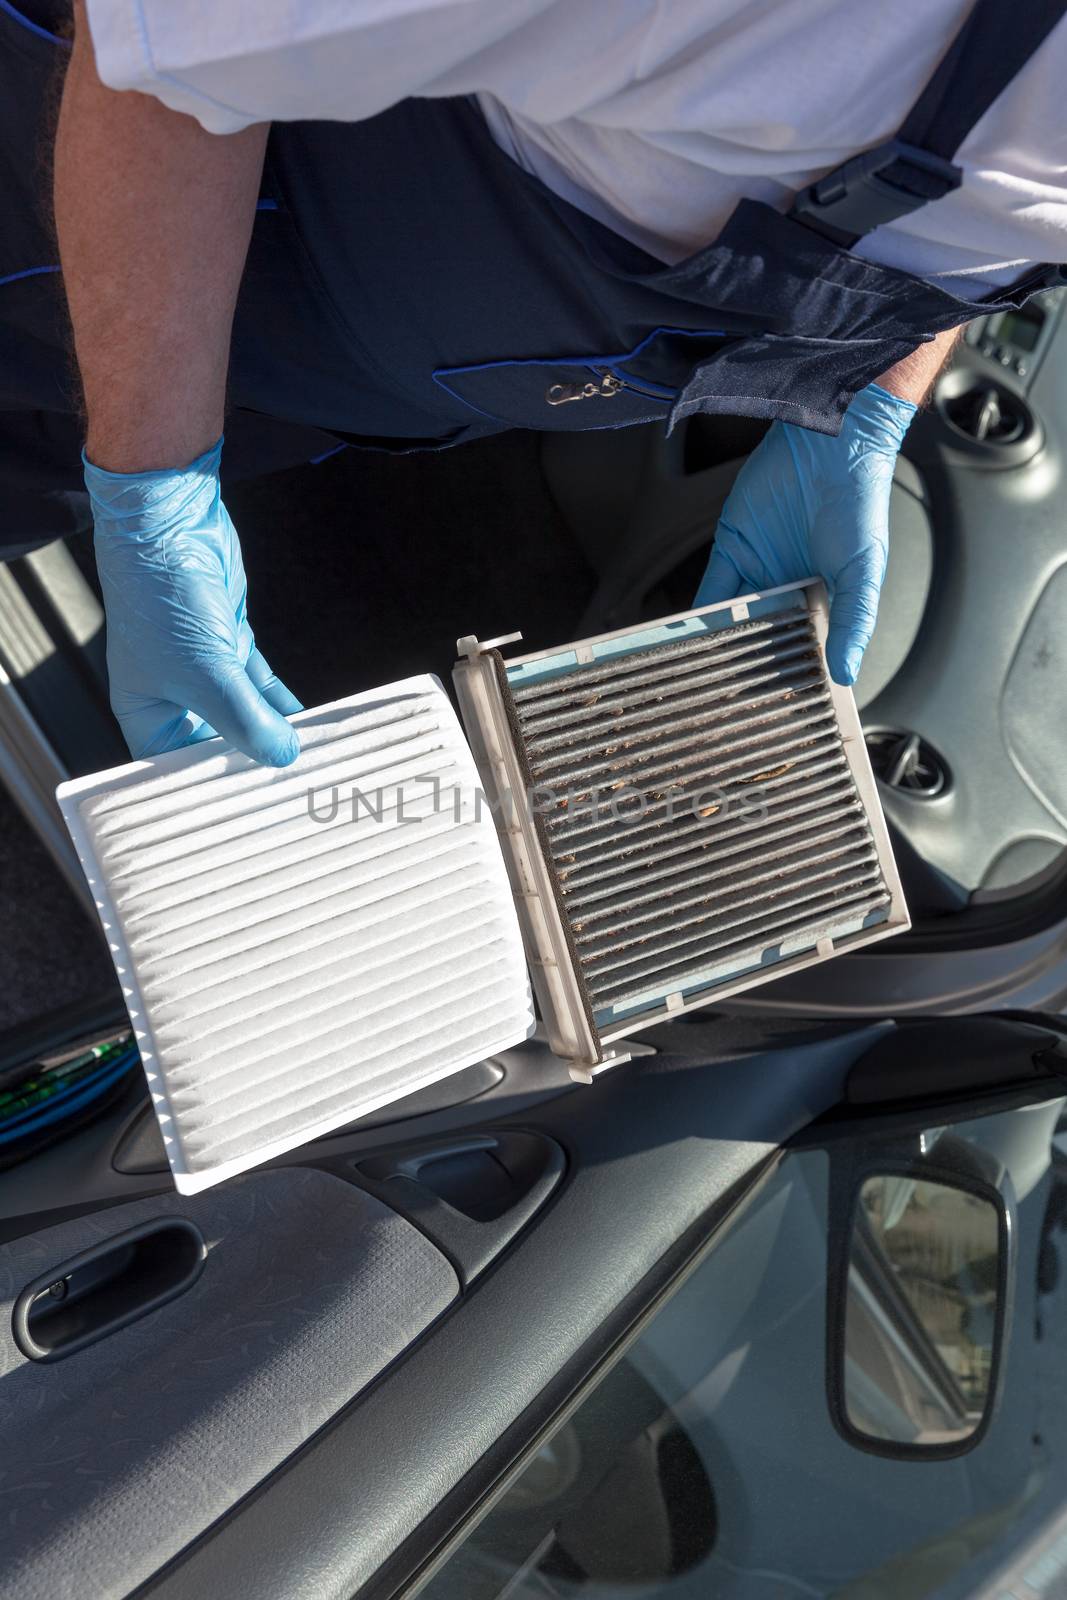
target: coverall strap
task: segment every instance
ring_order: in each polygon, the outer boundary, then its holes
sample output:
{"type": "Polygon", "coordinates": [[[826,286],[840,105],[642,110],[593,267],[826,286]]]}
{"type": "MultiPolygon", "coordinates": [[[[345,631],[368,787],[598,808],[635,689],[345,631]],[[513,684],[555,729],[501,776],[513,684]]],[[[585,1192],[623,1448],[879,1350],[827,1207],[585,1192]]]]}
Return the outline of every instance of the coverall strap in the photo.
{"type": "MultiPolygon", "coordinates": [[[[894,138],[841,164],[798,194],[790,215],[846,249],[876,228],[900,219],[959,187],[964,175],[954,159],[964,140],[1067,13],[1067,0],[1030,0],[1018,9],[1002,0],[979,0],[894,138]]],[[[1059,281],[1056,268],[1045,268],[1050,281],[1059,281]]]]}

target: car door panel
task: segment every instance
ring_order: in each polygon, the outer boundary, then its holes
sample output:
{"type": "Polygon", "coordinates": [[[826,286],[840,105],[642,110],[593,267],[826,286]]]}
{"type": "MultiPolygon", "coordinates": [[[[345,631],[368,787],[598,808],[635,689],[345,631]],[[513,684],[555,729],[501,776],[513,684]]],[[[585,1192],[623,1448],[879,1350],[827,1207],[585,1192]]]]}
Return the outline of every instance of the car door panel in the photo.
{"type": "MultiPolygon", "coordinates": [[[[295,1167],[255,1173],[204,1196],[160,1195],[71,1220],[0,1247],[0,1424],[8,1464],[0,1472],[7,1515],[3,1563],[14,1594],[95,1595],[126,1592],[152,1574],[287,1457],[418,1336],[460,1293],[453,1267],[422,1233],[372,1196],[324,1171],[295,1167]],[[28,1359],[12,1332],[11,1307],[22,1284],[45,1273],[61,1287],[70,1259],[131,1227],[170,1216],[191,1219],[207,1243],[207,1257],[196,1283],[161,1308],[63,1357],[48,1361],[28,1359]]],[[[73,1319],[96,1299],[91,1291],[75,1307],[55,1306],[73,1319]]]]}
{"type": "Polygon", "coordinates": [[[403,1365],[396,1383],[379,1385],[308,1452],[295,1473],[283,1474],[160,1583],[157,1592],[168,1597],[226,1589],[239,1577],[256,1595],[387,1593],[421,1564],[423,1545],[446,1538],[553,1417],[608,1358],[773,1160],[783,1139],[838,1096],[847,1069],[881,1031],[869,1028],[839,1039],[727,1061],[664,1054],[642,1058],[522,1119],[561,1142],[568,1157],[567,1181],[533,1227],[403,1365]],[[376,1470],[355,1470],[373,1448],[376,1470]],[[322,1536],[307,1538],[310,1517],[322,1536]]]}
{"type": "MultiPolygon", "coordinates": [[[[532,1217],[446,1305],[416,1294],[397,1342],[381,1341],[380,1371],[354,1358],[343,1394],[323,1371],[321,1409],[301,1441],[263,1455],[253,1487],[231,1474],[229,1499],[183,1525],[183,1548],[137,1590],[178,1600],[196,1594],[380,1598],[405,1590],[440,1558],[552,1428],[595,1384],[720,1235],[724,1223],[773,1173],[784,1145],[845,1100],[850,1073],[865,1053],[894,1032],[890,1022],[851,1030],[704,1020],[657,1030],[647,1053],[579,1088],[537,1040],[499,1058],[502,1070],[488,1090],[460,1105],[361,1130],[358,1124],[263,1169],[262,1178],[337,1184],[388,1203],[391,1183],[409,1181],[391,1165],[391,1151],[451,1149],[460,1131],[490,1140],[512,1132],[549,1141],[562,1152],[563,1171],[532,1217]]],[[[118,1227],[125,1201],[166,1193],[160,1175],[115,1173],[110,1156],[133,1120],[128,1105],[102,1129],[85,1129],[71,1140],[67,1206],[55,1208],[60,1189],[56,1149],[26,1165],[27,1186],[0,1175],[0,1211],[8,1238],[36,1237],[61,1212],[93,1212],[92,1228],[118,1227]],[[47,1184],[29,1170],[41,1163],[49,1169],[47,1184]],[[48,1190],[54,1208],[31,1210],[48,1190]]],[[[257,1225],[264,1259],[279,1274],[300,1246],[302,1219],[287,1208],[257,1225]]],[[[451,1247],[429,1202],[413,1219],[426,1241],[438,1235],[446,1265],[451,1247]]],[[[348,1295],[364,1269],[357,1233],[337,1291],[348,1295]]],[[[182,1341],[173,1341],[165,1361],[180,1371],[182,1341]]],[[[132,1585],[117,1577],[102,1593],[128,1593],[132,1585]]],[[[743,1310],[742,1277],[731,1288],[743,1310]]],[[[205,1472],[217,1454],[205,1445],[205,1472]]],[[[89,1518],[82,1536],[99,1537],[89,1518]]]]}

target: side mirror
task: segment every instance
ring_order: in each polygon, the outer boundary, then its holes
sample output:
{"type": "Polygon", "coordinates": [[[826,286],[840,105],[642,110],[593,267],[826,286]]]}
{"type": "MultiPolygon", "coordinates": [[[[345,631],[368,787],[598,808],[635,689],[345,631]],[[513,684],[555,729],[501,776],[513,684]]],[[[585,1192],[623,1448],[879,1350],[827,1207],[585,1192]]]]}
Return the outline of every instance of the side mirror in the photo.
{"type": "Polygon", "coordinates": [[[828,1359],[830,1404],[836,1426],[849,1442],[870,1452],[901,1458],[942,1458],[963,1453],[978,1444],[994,1411],[1008,1320],[1012,1231],[1007,1202],[997,1187],[950,1160],[956,1139],[942,1137],[929,1158],[855,1172],[849,1185],[843,1244],[831,1266],[828,1359]]]}

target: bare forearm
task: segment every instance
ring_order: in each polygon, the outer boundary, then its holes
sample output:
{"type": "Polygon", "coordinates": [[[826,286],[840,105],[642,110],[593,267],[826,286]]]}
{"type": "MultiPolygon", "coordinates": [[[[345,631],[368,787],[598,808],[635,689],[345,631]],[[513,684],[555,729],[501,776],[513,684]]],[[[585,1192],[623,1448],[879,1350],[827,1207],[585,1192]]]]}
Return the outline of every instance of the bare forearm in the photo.
{"type": "Polygon", "coordinates": [[[253,220],[267,131],[265,124],[225,138],[206,133],[195,120],[173,112],[150,97],[106,89],[97,76],[87,22],[79,2],[73,50],[64,88],[55,149],[55,213],[63,272],[88,420],[87,452],[93,463],[117,472],[181,466],[203,452],[221,433],[232,318],[253,220]]]}
{"type": "Polygon", "coordinates": [[[920,406],[926,400],[938,375],[951,355],[962,334],[962,327],[936,334],[933,340],[920,346],[910,355],[892,367],[877,380],[880,386],[898,397],[920,406]]]}

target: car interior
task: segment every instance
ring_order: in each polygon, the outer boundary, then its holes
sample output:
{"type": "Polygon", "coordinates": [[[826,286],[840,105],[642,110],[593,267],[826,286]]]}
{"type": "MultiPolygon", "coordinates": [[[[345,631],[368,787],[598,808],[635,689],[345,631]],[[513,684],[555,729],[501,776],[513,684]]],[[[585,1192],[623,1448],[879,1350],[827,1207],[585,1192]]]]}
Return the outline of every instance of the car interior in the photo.
{"type": "MultiPolygon", "coordinates": [[[[1051,1537],[1067,1438],[1055,1362],[1061,1341],[1065,1050],[1063,1020],[1029,1014],[841,1025],[732,1021],[693,1014],[633,1039],[631,1061],[582,1088],[537,1038],[202,1195],[174,1193],[157,1124],[134,1072],[93,1119],[0,1174],[0,1415],[4,1433],[5,1591],[14,1595],[278,1595],[538,1597],[722,1593],[760,1600],[785,1592],[950,1595],[1051,1537]],[[964,1233],[944,1235],[954,1200],[964,1233]]],[[[86,1038],[92,1018],[67,1018],[70,1041],[86,1038]]],[[[96,1016],[97,1038],[119,1022],[96,1016]]]]}
{"type": "MultiPolygon", "coordinates": [[[[127,759],[107,706],[102,615],[88,538],[74,536],[0,565],[0,783],[11,957],[0,1036],[0,1092],[32,1063],[79,1061],[98,1050],[98,1094],[32,1143],[0,1142],[0,1273],[5,1311],[0,1411],[13,1595],[198,1594],[519,1597],[733,1594],[967,1595],[974,1577],[1049,1544],[1064,1441],[1047,1372],[1061,1314],[1063,1025],[1038,1011],[912,1022],[884,996],[858,1020],[830,1001],[787,1021],[761,1002],[688,1015],[626,1041],[633,1060],[579,1088],[539,1036],[211,1192],[176,1196],[92,900],[52,801],[56,783],[127,759]],[[847,1352],[853,1269],[840,1263],[856,1206],[834,1187],[843,1148],[873,1149],[869,1172],[913,1181],[948,1128],[965,1188],[1011,1218],[1015,1251],[967,1302],[968,1365],[947,1371],[909,1308],[886,1303],[881,1267],[856,1268],[873,1356],[847,1352]],[[838,1346],[865,1384],[863,1438],[826,1364],[838,1346]],[[922,1446],[950,1450],[920,1463],[891,1433],[901,1414],[922,1446]],[[1000,1372],[994,1359],[1010,1300],[1018,1331],[1000,1372]],[[892,1388],[880,1387],[885,1326],[896,1339],[892,1388]],[[825,1533],[830,1512],[855,1533],[832,1552],[825,1533]],[[781,1498],[801,1478],[807,1499],[782,1516],[781,1498]],[[928,1473],[947,1486],[935,1512],[928,1473]]],[[[1023,314],[974,325],[907,442],[895,483],[890,569],[857,696],[916,930],[899,943],[1038,908],[1061,921],[1067,797],[1056,747],[1064,722],[1062,473],[1064,293],[1023,314]]],[[[506,437],[436,457],[389,458],[344,448],[329,459],[226,490],[245,548],[256,632],[274,667],[310,704],[431,668],[447,683],[458,634],[521,631],[530,650],[689,607],[717,513],[762,424],[698,418],[677,429],[506,437]],[[414,527],[426,552],[414,574],[404,533],[414,527]]],[[[962,1278],[937,1303],[954,1327],[965,1298],[962,1278]]]]}
{"type": "MultiPolygon", "coordinates": [[[[1067,336],[1067,291],[1054,290],[1024,309],[973,323],[926,410],[909,429],[893,488],[889,565],[876,628],[855,693],[913,924],[912,933],[836,964],[847,986],[818,969],[759,992],[790,1011],[836,1012],[851,991],[882,986],[863,975],[902,956],[1059,925],[1067,860],[1067,789],[1055,738],[1064,721],[1064,537],[1060,505],[1067,398],[1058,347],[1067,336]]],[[[274,666],[310,706],[417,671],[434,670],[448,684],[457,636],[523,631],[523,649],[540,648],[688,608],[703,570],[711,530],[738,471],[767,426],[747,419],[695,417],[666,436],[660,427],[539,435],[518,432],[440,455],[395,457],[345,447],[323,461],[227,488],[249,566],[254,623],[274,666]],[[414,575],[404,554],[404,531],[431,518],[432,532],[414,575]]],[[[88,535],[57,541],[0,565],[0,768],[13,840],[9,871],[23,880],[21,992],[10,1020],[34,1015],[46,995],[79,996],[108,982],[85,885],[52,796],[59,781],[123,762],[126,752],[107,706],[103,621],[88,535]],[[64,939],[65,883],[92,919],[59,965],[37,955],[64,939]]],[[[1034,1003],[1055,1001],[1048,985],[1034,1003]]]]}
{"type": "MultiPolygon", "coordinates": [[[[914,921],[1010,898],[1062,866],[1067,836],[1067,777],[1054,737],[1063,717],[1064,531],[1060,505],[1065,403],[1062,350],[1065,292],[1056,289],[1023,309],[973,322],[931,402],[907,433],[894,485],[889,562],[877,626],[855,690],[872,762],[881,781],[883,805],[897,839],[914,921]]],[[[642,455],[628,449],[625,434],[549,435],[542,446],[548,480],[568,522],[584,541],[600,581],[583,621],[583,632],[616,626],[635,617],[668,615],[689,605],[705,563],[709,509],[717,514],[747,453],[767,426],[741,419],[696,418],[669,437],[644,429],[642,455]]]]}

